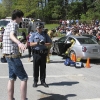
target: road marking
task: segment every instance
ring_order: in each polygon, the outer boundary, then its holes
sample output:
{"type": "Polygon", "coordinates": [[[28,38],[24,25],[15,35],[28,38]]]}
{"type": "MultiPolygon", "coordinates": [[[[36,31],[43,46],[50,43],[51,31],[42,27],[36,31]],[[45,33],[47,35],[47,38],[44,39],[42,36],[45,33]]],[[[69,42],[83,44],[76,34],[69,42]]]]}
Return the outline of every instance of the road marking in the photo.
{"type": "Polygon", "coordinates": [[[84,100],[100,100],[100,98],[95,98],[93,99],[81,99],[84,100]]]}
{"type": "MultiPolygon", "coordinates": [[[[56,78],[63,77],[78,77],[76,76],[80,77],[83,77],[83,74],[77,74],[73,75],[49,75],[45,76],[50,78],[51,77],[56,77],[54,78],[58,77],[56,78]]],[[[0,76],[0,79],[7,78],[9,77],[7,76],[0,76]]],[[[33,78],[33,76],[28,76],[29,78],[33,78]]]]}

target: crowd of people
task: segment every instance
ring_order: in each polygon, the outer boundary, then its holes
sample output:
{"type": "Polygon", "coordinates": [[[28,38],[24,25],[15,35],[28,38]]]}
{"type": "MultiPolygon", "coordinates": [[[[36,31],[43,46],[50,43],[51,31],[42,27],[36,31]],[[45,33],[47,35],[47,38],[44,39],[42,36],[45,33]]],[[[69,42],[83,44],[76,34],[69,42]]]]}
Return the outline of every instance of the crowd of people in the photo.
{"type": "Polygon", "coordinates": [[[99,41],[100,37],[100,23],[97,19],[96,21],[92,21],[90,24],[82,23],[81,23],[78,21],[75,23],[74,24],[70,23],[67,24],[67,21],[65,24],[63,20],[61,24],[60,22],[60,24],[57,28],[56,26],[56,32],[60,32],[61,34],[65,34],[66,36],[71,35],[80,35],[78,36],[85,34],[91,35],[95,36],[98,41],[99,41]]]}

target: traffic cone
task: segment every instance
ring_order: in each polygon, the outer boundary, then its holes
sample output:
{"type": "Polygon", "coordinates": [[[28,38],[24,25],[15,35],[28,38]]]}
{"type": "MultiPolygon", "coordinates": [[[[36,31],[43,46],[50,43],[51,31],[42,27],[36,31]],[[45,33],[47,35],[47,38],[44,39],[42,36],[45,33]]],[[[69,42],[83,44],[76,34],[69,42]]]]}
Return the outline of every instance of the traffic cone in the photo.
{"type": "Polygon", "coordinates": [[[74,55],[72,52],[71,57],[72,62],[73,61],[74,55]]]}
{"type": "Polygon", "coordinates": [[[75,62],[76,62],[76,58],[75,54],[72,53],[71,56],[71,60],[75,62]]]}
{"type": "Polygon", "coordinates": [[[87,57],[86,68],[90,68],[90,59],[88,58],[87,57]]]}
{"type": "Polygon", "coordinates": [[[73,56],[73,61],[76,62],[76,57],[74,53],[73,56]]]}

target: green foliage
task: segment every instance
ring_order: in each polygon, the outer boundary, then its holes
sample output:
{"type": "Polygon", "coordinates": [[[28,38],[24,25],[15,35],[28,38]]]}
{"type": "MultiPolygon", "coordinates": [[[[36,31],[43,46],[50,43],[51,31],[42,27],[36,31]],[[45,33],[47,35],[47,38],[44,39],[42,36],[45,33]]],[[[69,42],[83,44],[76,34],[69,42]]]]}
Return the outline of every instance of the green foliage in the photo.
{"type": "Polygon", "coordinates": [[[26,28],[19,28],[18,32],[20,35],[22,31],[26,33],[27,34],[28,34],[26,28]]]}
{"type": "Polygon", "coordinates": [[[49,22],[51,20],[68,19],[79,19],[84,21],[95,19],[93,20],[97,19],[100,19],[100,0],[82,0],[82,2],[78,2],[78,0],[75,1],[77,2],[73,2],[69,4],[68,5],[68,0],[48,0],[49,1],[44,7],[43,2],[47,0],[3,0],[2,1],[2,3],[0,5],[0,18],[4,18],[11,15],[11,12],[15,9],[19,9],[23,11],[24,12],[24,16],[26,17],[39,18],[43,20],[44,21],[49,22]],[[41,6],[38,5],[41,3],[41,6]]]}
{"type": "Polygon", "coordinates": [[[58,4],[56,7],[55,5],[52,13],[52,18],[55,19],[59,19],[61,16],[61,8],[58,4]]]}
{"type": "Polygon", "coordinates": [[[5,15],[6,11],[5,7],[1,4],[0,5],[0,18],[5,18],[6,17],[6,13],[5,15]]]}
{"type": "Polygon", "coordinates": [[[100,21],[100,0],[95,0],[95,2],[92,1],[94,0],[88,0],[86,1],[88,9],[86,13],[87,14],[83,14],[82,13],[81,18],[82,21],[86,21],[89,22],[87,21],[99,19],[100,21]]]}
{"type": "Polygon", "coordinates": [[[68,18],[71,19],[80,19],[81,13],[82,15],[83,8],[82,7],[82,3],[80,2],[75,2],[71,3],[68,7],[68,13],[67,11],[68,15],[68,18]]]}

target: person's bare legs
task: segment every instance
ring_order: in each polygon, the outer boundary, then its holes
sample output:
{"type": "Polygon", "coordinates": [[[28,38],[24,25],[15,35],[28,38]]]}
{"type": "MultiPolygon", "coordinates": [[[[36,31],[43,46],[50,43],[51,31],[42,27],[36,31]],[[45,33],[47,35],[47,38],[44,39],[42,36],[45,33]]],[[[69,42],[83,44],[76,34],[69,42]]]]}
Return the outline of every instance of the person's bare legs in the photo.
{"type": "Polygon", "coordinates": [[[21,100],[25,100],[26,99],[27,91],[27,80],[25,81],[21,81],[21,87],[20,85],[21,95],[21,100]]]}
{"type": "Polygon", "coordinates": [[[14,80],[9,80],[8,83],[8,88],[7,86],[8,92],[8,100],[13,100],[14,92],[14,80]]]}
{"type": "Polygon", "coordinates": [[[28,60],[30,63],[31,59],[30,56],[28,60]]]}

